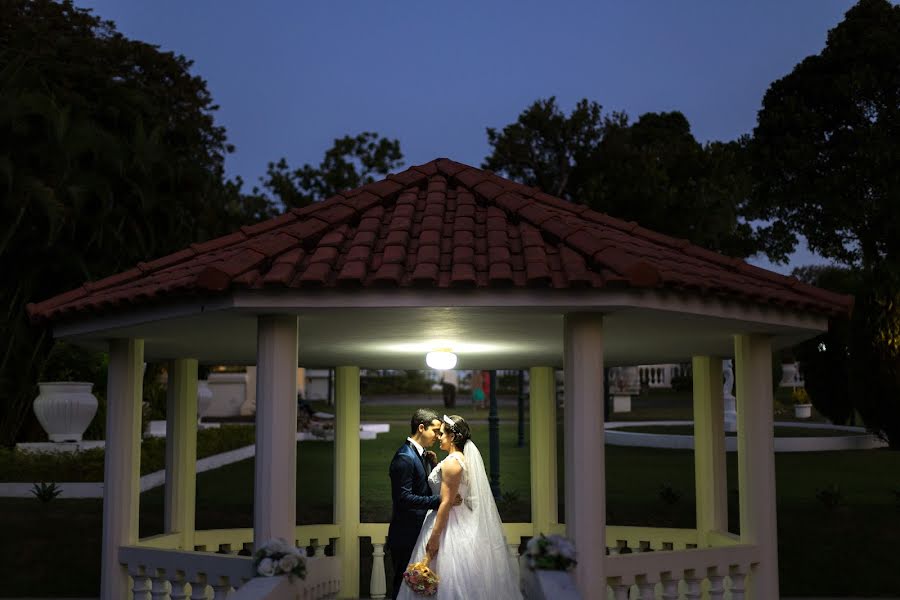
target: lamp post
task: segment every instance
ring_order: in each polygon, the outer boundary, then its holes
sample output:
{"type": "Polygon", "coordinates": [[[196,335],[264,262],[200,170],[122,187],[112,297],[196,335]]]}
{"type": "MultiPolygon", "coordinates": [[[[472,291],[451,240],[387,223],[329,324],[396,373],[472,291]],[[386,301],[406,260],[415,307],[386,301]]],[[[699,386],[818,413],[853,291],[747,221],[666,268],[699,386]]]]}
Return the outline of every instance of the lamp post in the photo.
{"type": "Polygon", "coordinates": [[[500,455],[499,440],[499,422],[496,392],[496,370],[489,371],[490,376],[489,387],[489,414],[488,418],[489,430],[490,460],[490,486],[495,499],[500,498],[500,474],[499,459],[500,455]]]}

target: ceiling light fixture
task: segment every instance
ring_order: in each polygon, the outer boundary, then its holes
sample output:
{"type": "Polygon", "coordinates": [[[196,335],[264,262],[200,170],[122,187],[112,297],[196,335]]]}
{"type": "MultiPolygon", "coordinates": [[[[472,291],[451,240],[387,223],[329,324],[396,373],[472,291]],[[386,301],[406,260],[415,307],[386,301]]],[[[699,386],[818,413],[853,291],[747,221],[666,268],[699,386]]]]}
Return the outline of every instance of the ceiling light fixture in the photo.
{"type": "Polygon", "coordinates": [[[436,350],[438,351],[427,352],[425,359],[426,365],[433,369],[440,370],[444,370],[453,369],[457,363],[457,356],[453,353],[447,350],[436,350]]]}

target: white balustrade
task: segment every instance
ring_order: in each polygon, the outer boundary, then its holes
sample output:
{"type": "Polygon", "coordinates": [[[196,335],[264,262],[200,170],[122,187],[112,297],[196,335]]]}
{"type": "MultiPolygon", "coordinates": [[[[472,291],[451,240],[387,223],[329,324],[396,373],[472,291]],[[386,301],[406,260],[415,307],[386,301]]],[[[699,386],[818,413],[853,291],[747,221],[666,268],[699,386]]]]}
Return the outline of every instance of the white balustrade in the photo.
{"type": "Polygon", "coordinates": [[[386,597],[386,579],[384,558],[385,556],[383,543],[374,543],[373,539],[373,560],[372,571],[370,579],[370,597],[374,600],[379,600],[386,597]]]}
{"type": "Polygon", "coordinates": [[[641,600],[656,599],[659,586],[663,600],[677,600],[680,586],[685,600],[699,600],[703,595],[704,580],[708,582],[707,599],[712,600],[723,600],[726,590],[730,590],[732,599],[743,600],[744,579],[754,564],[758,563],[758,552],[755,546],[735,546],[676,551],[622,552],[627,546],[619,546],[616,552],[611,551],[605,565],[609,590],[616,600],[631,598],[631,592],[636,591],[641,600]]]}
{"type": "MultiPolygon", "coordinates": [[[[120,547],[119,560],[127,569],[133,580],[132,595],[133,600],[206,600],[211,597],[215,600],[240,599],[236,591],[242,589],[255,575],[252,557],[195,551],[191,552],[134,546],[120,547]]],[[[307,558],[307,574],[305,579],[284,583],[273,582],[272,598],[284,594],[297,594],[301,597],[313,600],[330,597],[340,590],[337,558],[324,556],[307,558]]],[[[269,597],[250,595],[254,598],[269,597]]]]}
{"type": "MultiPolygon", "coordinates": [[[[196,531],[195,540],[198,550],[217,550],[217,553],[201,551],[189,552],[161,547],[177,543],[177,537],[158,536],[140,541],[141,546],[121,547],[120,559],[133,579],[132,597],[139,600],[224,599],[295,597],[316,599],[329,597],[340,590],[338,558],[326,555],[326,547],[339,533],[334,525],[297,526],[295,541],[299,547],[310,548],[307,578],[300,583],[302,592],[293,584],[273,582],[264,584],[255,579],[252,591],[246,585],[254,576],[251,556],[235,556],[236,552],[252,553],[252,529],[196,531]]],[[[741,545],[738,537],[723,532],[707,539],[716,547],[699,548],[697,530],[685,529],[608,526],[606,531],[609,554],[605,562],[609,595],[616,600],[654,599],[671,600],[707,598],[711,600],[744,600],[746,578],[759,560],[756,547],[741,545]]],[[[362,523],[359,536],[372,539],[372,571],[369,583],[369,597],[380,600],[386,597],[385,546],[387,523],[362,523]]],[[[519,568],[518,558],[521,541],[530,536],[533,529],[530,523],[510,523],[504,525],[510,559],[519,568]]],[[[546,533],[561,533],[552,529],[546,533]]]]}

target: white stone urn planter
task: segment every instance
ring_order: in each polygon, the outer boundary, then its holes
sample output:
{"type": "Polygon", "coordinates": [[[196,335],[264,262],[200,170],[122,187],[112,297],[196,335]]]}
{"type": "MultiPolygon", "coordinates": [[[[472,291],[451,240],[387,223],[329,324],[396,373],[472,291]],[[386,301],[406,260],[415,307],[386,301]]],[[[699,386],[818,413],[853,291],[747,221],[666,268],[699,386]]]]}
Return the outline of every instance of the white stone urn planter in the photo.
{"type": "Polygon", "coordinates": [[[33,409],[36,416],[51,442],[80,442],[84,433],[97,411],[98,403],[92,392],[93,382],[39,382],[40,393],[33,403],[33,409]]]}
{"type": "Polygon", "coordinates": [[[803,418],[801,419],[811,418],[811,414],[812,404],[809,403],[805,404],[794,404],[794,413],[796,418],[803,418]]]}
{"type": "Polygon", "coordinates": [[[567,571],[555,570],[532,569],[528,566],[527,557],[523,554],[519,560],[519,568],[521,575],[521,589],[524,600],[582,600],[577,590],[572,573],[567,571]]]}

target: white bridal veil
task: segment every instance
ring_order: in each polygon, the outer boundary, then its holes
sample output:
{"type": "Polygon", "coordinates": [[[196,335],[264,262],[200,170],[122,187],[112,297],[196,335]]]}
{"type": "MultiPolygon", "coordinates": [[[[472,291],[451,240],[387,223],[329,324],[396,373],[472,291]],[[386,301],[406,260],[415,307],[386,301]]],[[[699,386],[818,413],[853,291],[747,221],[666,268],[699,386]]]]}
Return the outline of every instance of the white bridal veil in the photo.
{"type": "Polygon", "coordinates": [[[518,580],[513,569],[499,514],[493,496],[487,476],[481,453],[472,441],[468,439],[463,450],[469,488],[465,503],[472,511],[474,524],[478,533],[477,547],[471,549],[477,555],[480,568],[491,575],[491,588],[494,592],[491,597],[499,599],[520,598],[518,580]]]}

